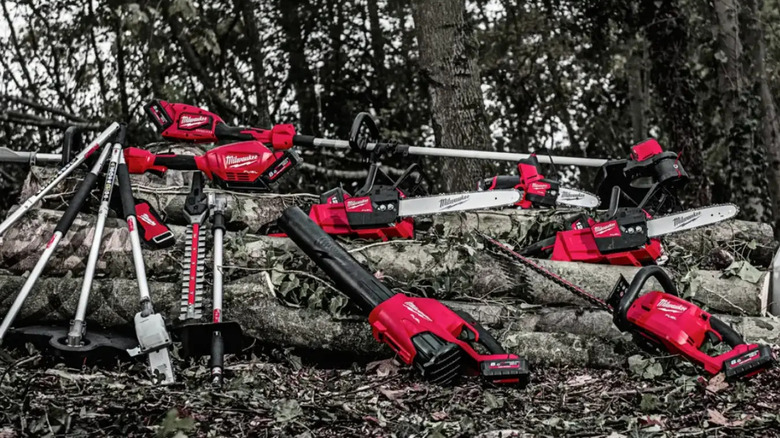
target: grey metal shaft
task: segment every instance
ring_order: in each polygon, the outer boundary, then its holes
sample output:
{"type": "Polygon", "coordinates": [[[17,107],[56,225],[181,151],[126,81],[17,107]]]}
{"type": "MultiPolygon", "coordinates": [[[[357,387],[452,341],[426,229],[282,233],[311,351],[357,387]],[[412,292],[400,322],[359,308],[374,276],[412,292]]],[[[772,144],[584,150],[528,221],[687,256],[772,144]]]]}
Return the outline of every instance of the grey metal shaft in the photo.
{"type": "Polygon", "coordinates": [[[28,199],[15,211],[8,216],[0,225],[0,236],[30,209],[44,196],[82,163],[86,160],[86,158],[102,146],[119,130],[120,126],[118,123],[113,123],[105,130],[91,143],[71,160],[71,162],[60,170],[50,182],[37,193],[28,199]]]}
{"type": "MultiPolygon", "coordinates": [[[[132,251],[133,262],[137,280],[141,302],[150,302],[150,296],[143,257],[138,230],[137,220],[134,211],[126,217],[128,226],[132,251]]],[[[119,163],[125,165],[124,154],[120,154],[119,163]]]]}
{"type": "MultiPolygon", "coordinates": [[[[411,155],[431,156],[457,158],[477,159],[501,161],[509,161],[516,162],[520,160],[529,158],[531,154],[523,153],[518,153],[496,152],[461,149],[455,149],[413,146],[409,146],[406,150],[411,155]]],[[[600,167],[608,161],[607,159],[600,159],[576,157],[552,156],[552,162],[557,165],[570,165],[588,167],[600,167]]],[[[349,142],[345,140],[336,140],[316,138],[313,142],[314,146],[341,149],[350,149],[349,142]]],[[[551,157],[547,155],[538,155],[537,156],[538,162],[547,164],[551,163],[551,157]]],[[[366,150],[371,151],[376,147],[376,143],[367,143],[366,150]]]]}
{"type": "Polygon", "coordinates": [[[769,302],[769,314],[776,316],[780,316],[780,250],[779,248],[773,259],[769,276],[770,276],[768,284],[769,289],[767,295],[769,302]]]}
{"type": "Polygon", "coordinates": [[[56,231],[53,235],[46,248],[27,279],[0,325],[0,343],[1,343],[7,331],[15,319],[26,299],[59,243],[64,233],[56,231]]]}
{"type": "Polygon", "coordinates": [[[90,251],[87,262],[78,304],[73,323],[68,336],[68,342],[78,344],[82,335],[85,316],[90,293],[96,267],[98,260],[102,238],[106,220],[109,212],[109,205],[116,175],[119,158],[122,153],[122,146],[116,143],[111,150],[111,155],[101,198],[101,203],[99,209],[90,251]]]}
{"type": "Polygon", "coordinates": [[[5,147],[0,147],[0,163],[20,163],[33,165],[37,163],[56,163],[62,161],[62,154],[56,154],[20,151],[15,151],[5,147]]]}
{"type": "Polygon", "coordinates": [[[213,233],[214,244],[213,263],[213,323],[219,323],[222,319],[223,278],[222,268],[223,264],[223,235],[224,231],[221,229],[215,229],[213,233]]]}

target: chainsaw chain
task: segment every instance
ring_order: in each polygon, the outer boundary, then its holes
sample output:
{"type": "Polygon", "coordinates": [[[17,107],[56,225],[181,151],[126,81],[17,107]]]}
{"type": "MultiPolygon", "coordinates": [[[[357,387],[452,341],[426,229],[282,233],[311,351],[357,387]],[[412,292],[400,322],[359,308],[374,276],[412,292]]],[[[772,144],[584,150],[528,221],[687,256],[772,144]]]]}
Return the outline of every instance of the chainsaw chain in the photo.
{"type": "Polygon", "coordinates": [[[740,208],[736,205],[732,203],[724,203],[720,204],[714,204],[703,207],[695,208],[651,218],[647,220],[657,220],[666,218],[671,216],[682,215],[687,215],[697,211],[699,211],[715,207],[725,207],[730,206],[736,208],[736,214],[731,218],[705,225],[696,226],[692,228],[670,231],[670,232],[653,237],[650,239],[657,239],[677,234],[681,232],[685,232],[705,226],[715,225],[722,222],[736,218],[740,212],[740,208]]]}
{"type": "Polygon", "coordinates": [[[567,290],[582,298],[595,306],[605,309],[611,312],[611,307],[603,300],[589,293],[580,287],[562,278],[556,274],[541,266],[530,259],[516,252],[504,244],[477,230],[477,232],[481,237],[517,262],[548,279],[567,290]]]}

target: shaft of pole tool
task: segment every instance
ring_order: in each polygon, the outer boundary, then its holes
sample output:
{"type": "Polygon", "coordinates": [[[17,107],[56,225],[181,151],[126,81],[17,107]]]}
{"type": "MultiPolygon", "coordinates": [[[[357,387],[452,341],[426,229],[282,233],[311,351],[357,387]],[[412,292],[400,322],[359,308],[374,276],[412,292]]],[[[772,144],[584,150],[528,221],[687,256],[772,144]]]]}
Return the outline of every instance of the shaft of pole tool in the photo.
{"type": "Polygon", "coordinates": [[[57,154],[43,153],[24,151],[15,151],[5,147],[0,147],[0,163],[17,163],[33,165],[40,163],[56,163],[62,161],[62,154],[57,154]]]}
{"type": "Polygon", "coordinates": [[[119,130],[120,126],[118,123],[113,123],[108,127],[98,137],[74,157],[69,164],[59,170],[53,179],[49,182],[37,193],[28,199],[15,211],[6,218],[0,225],[0,236],[9,228],[55,186],[65,178],[91,155],[102,146],[106,144],[111,137],[119,130]]]}
{"type": "Polygon", "coordinates": [[[111,155],[106,173],[100,205],[91,246],[75,316],[71,323],[67,339],[68,346],[77,347],[82,344],[82,339],[86,329],[85,318],[89,297],[100,250],[105,224],[109,211],[109,205],[110,201],[122,148],[121,144],[115,144],[111,150],[111,155]]]}
{"type": "MultiPolygon", "coordinates": [[[[223,288],[223,241],[225,229],[224,211],[225,209],[225,199],[221,196],[217,195],[211,195],[215,198],[212,207],[212,226],[214,246],[213,253],[213,323],[218,324],[222,322],[223,317],[222,310],[223,288]]],[[[221,386],[223,382],[224,342],[221,331],[215,329],[212,333],[210,365],[212,381],[212,385],[217,386],[221,386]]]]}
{"type": "Polygon", "coordinates": [[[89,195],[97,180],[98,175],[108,156],[109,148],[104,148],[95,164],[79,186],[76,193],[70,201],[68,207],[56,225],[55,230],[39,260],[36,264],[10,308],[0,326],[0,344],[26,299],[59,243],[71,226],[84,202],[89,195]]]}
{"type": "MultiPolygon", "coordinates": [[[[531,154],[523,153],[494,152],[477,150],[424,147],[408,145],[395,145],[388,143],[367,143],[365,150],[372,151],[378,146],[395,148],[397,152],[413,155],[474,159],[516,162],[520,160],[529,158],[531,154]]],[[[538,155],[537,158],[540,163],[589,167],[600,167],[608,161],[607,159],[538,155]]],[[[303,147],[320,147],[340,149],[350,149],[350,141],[318,138],[301,135],[296,135],[293,140],[295,145],[303,147]]]]}
{"type": "MultiPolygon", "coordinates": [[[[168,333],[162,315],[155,313],[153,307],[147,281],[144,263],[138,230],[131,182],[127,166],[122,152],[119,159],[119,165],[117,171],[122,208],[128,227],[131,244],[133,261],[139,290],[141,310],[134,316],[134,323],[139,346],[127,351],[132,357],[141,354],[147,355],[151,375],[154,382],[160,382],[164,384],[170,384],[175,382],[170,356],[168,348],[172,345],[171,338],[168,333]]],[[[124,128],[120,133],[118,143],[124,144],[124,128]]]]}

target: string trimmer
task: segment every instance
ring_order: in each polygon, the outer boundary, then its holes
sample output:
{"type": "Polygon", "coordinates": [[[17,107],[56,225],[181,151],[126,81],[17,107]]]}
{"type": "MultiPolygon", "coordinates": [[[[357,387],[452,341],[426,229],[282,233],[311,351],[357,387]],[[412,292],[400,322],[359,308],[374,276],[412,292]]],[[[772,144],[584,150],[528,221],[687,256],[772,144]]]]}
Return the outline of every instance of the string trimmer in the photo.
{"type": "Polygon", "coordinates": [[[485,240],[516,261],[594,305],[611,313],[615,324],[620,331],[631,333],[639,346],[650,351],[661,351],[678,355],[703,368],[710,374],[725,373],[726,378],[730,380],[752,376],[772,366],[774,360],[770,346],[758,344],[746,344],[742,337],[728,325],[695,305],[679,297],[676,287],[666,272],[658,266],[647,266],[639,270],[630,283],[621,275],[608,299],[605,301],[569,282],[489,236],[479,233],[485,240]],[[712,357],[701,350],[708,342],[713,345],[724,342],[731,347],[730,351],[712,357]],[[640,291],[650,278],[656,278],[664,291],[653,291],[639,296],[640,291]]]}

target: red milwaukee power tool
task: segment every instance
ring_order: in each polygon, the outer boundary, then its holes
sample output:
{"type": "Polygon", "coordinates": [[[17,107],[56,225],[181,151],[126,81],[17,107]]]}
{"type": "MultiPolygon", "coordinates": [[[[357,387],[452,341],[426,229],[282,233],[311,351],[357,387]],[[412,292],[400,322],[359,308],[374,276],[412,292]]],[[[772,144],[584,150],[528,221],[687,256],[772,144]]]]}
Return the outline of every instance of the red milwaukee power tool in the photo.
{"type": "Polygon", "coordinates": [[[155,154],[139,148],[125,148],[125,157],[130,173],[137,174],[148,172],[163,175],[168,169],[177,170],[199,170],[219,187],[239,191],[269,191],[271,184],[297,164],[300,160],[297,154],[291,150],[273,152],[260,142],[253,140],[216,147],[199,156],[170,154],[155,154]]]}
{"type": "Polygon", "coordinates": [[[367,314],[375,339],[389,345],[406,364],[412,365],[433,383],[444,384],[452,382],[465,368],[495,383],[526,384],[529,377],[528,365],[524,359],[506,352],[501,346],[476,320],[466,313],[456,312],[434,299],[409,297],[401,293],[394,293],[362,267],[354,258],[319,227],[298,207],[291,207],[284,211],[278,222],[279,227],[335,282],[336,286],[360,307],[367,314]],[[483,349],[487,354],[479,353],[483,349]]]}
{"type": "Polygon", "coordinates": [[[689,177],[679,160],[678,154],[671,152],[664,152],[661,147],[655,139],[649,139],[632,147],[629,159],[619,160],[610,160],[603,165],[597,175],[595,183],[597,195],[605,200],[611,193],[613,187],[620,187],[623,194],[637,206],[641,205],[650,215],[655,215],[673,212],[678,210],[680,205],[676,192],[689,182],[689,177]]]}
{"type": "Polygon", "coordinates": [[[608,299],[604,301],[567,281],[494,239],[483,234],[483,238],[516,261],[547,278],[566,289],[613,314],[613,321],[621,331],[632,333],[635,341],[643,348],[652,351],[663,351],[673,354],[678,354],[712,374],[723,372],[728,380],[750,377],[770,367],[775,363],[770,346],[757,344],[746,344],[742,337],[727,324],[693,304],[680,298],[674,283],[663,269],[657,266],[647,266],[640,269],[630,283],[621,275],[608,299]],[[713,345],[724,342],[731,347],[729,351],[713,357],[700,350],[708,342],[713,345]],[[664,291],[653,291],[639,296],[641,289],[650,278],[655,278],[661,285],[664,291]]]}
{"type": "Polygon", "coordinates": [[[735,217],[739,209],[733,204],[718,205],[689,210],[653,219],[641,206],[620,208],[619,204],[622,193],[620,187],[614,187],[606,220],[598,221],[582,214],[571,220],[566,230],[557,232],[555,236],[542,240],[519,251],[524,256],[551,256],[552,260],[641,266],[655,263],[662,252],[659,237],[666,234],[687,230],[715,223],[735,217]]]}
{"type": "Polygon", "coordinates": [[[595,208],[599,206],[600,202],[597,196],[584,191],[561,187],[559,181],[547,178],[539,172],[539,161],[534,153],[529,158],[519,160],[517,164],[519,175],[502,175],[482,180],[478,184],[478,190],[490,190],[514,188],[523,191],[523,197],[516,205],[524,209],[535,207],[554,207],[561,204],[574,207],[595,208]]]}

